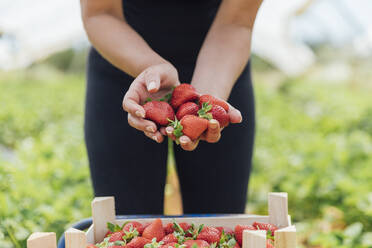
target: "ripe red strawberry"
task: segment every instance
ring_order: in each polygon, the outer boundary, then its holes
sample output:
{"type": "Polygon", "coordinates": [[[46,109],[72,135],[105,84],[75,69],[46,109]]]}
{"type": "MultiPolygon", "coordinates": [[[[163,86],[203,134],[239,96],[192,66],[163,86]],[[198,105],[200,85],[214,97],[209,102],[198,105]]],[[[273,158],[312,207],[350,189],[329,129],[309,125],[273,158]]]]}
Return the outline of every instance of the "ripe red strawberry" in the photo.
{"type": "Polygon", "coordinates": [[[194,87],[189,84],[180,84],[180,85],[176,87],[173,91],[171,100],[170,102],[173,108],[176,109],[182,104],[186,102],[192,101],[198,99],[199,95],[196,91],[194,87]]]}
{"type": "Polygon", "coordinates": [[[179,108],[176,114],[177,119],[180,120],[186,115],[197,115],[199,108],[199,107],[196,103],[192,102],[185,102],[187,103],[183,103],[179,108]]]}
{"type": "Polygon", "coordinates": [[[165,242],[163,243],[166,244],[174,242],[176,242],[177,244],[178,240],[173,233],[166,235],[161,241],[165,242]]]}
{"type": "Polygon", "coordinates": [[[182,131],[184,135],[188,136],[191,140],[195,140],[200,137],[200,136],[208,127],[208,120],[196,116],[190,115],[186,115],[181,119],[180,123],[183,128],[182,131]]]}
{"type": "Polygon", "coordinates": [[[126,234],[122,231],[120,231],[112,233],[110,237],[109,242],[122,241],[123,241],[123,238],[122,237],[126,234]]]}
{"type": "Polygon", "coordinates": [[[198,112],[199,117],[206,118],[204,119],[211,120],[212,118],[218,121],[220,125],[220,127],[224,127],[228,126],[229,122],[230,122],[230,118],[228,114],[224,109],[224,108],[218,105],[212,105],[208,103],[204,103],[203,102],[202,107],[198,112]]]}
{"type": "MultiPolygon", "coordinates": [[[[174,224],[172,223],[168,223],[164,228],[165,233],[168,234],[173,233],[175,231],[174,226],[174,224]]],[[[183,222],[182,222],[178,224],[183,230],[185,232],[191,228],[191,225],[187,223],[183,222]]]]}
{"type": "Polygon", "coordinates": [[[236,225],[235,228],[235,238],[239,245],[241,246],[242,244],[242,236],[243,230],[256,230],[256,228],[250,225],[236,225]]]}
{"type": "Polygon", "coordinates": [[[124,225],[123,230],[123,231],[128,232],[130,232],[131,228],[132,230],[136,229],[138,231],[139,235],[142,235],[142,233],[144,229],[143,225],[140,223],[136,221],[131,221],[124,225]]]}
{"type": "Polygon", "coordinates": [[[232,235],[234,234],[234,232],[231,228],[227,227],[226,227],[218,226],[220,227],[215,227],[216,229],[220,231],[221,234],[223,230],[225,234],[232,235]]]}
{"type": "Polygon", "coordinates": [[[132,239],[126,246],[126,248],[143,248],[145,244],[151,243],[151,240],[148,239],[143,237],[136,237],[132,239]]]}
{"type": "Polygon", "coordinates": [[[205,240],[206,241],[210,244],[217,242],[219,242],[221,235],[220,231],[217,229],[213,227],[204,226],[202,230],[197,237],[197,239],[201,240],[205,240]]]}
{"type": "Polygon", "coordinates": [[[155,220],[148,226],[143,230],[142,237],[146,238],[152,240],[150,239],[156,238],[157,241],[160,241],[165,235],[163,228],[162,222],[159,218],[155,220]]]}
{"type": "Polygon", "coordinates": [[[152,222],[147,222],[143,224],[143,229],[144,229],[150,225],[151,223],[152,222]]]}
{"type": "Polygon", "coordinates": [[[160,248],[169,248],[170,247],[175,248],[175,246],[179,243],[175,242],[171,242],[171,243],[161,245],[160,248]]]}
{"type": "Polygon", "coordinates": [[[186,245],[186,248],[193,248],[194,243],[198,248],[210,247],[209,246],[208,242],[207,242],[203,240],[188,240],[184,242],[184,245],[186,245]]]}
{"type": "Polygon", "coordinates": [[[270,239],[267,239],[266,244],[266,248],[276,248],[274,246],[274,242],[270,239]]]}
{"type": "Polygon", "coordinates": [[[105,238],[106,237],[110,236],[113,232],[109,231],[106,231],[108,232],[105,234],[105,238]]]}
{"type": "Polygon", "coordinates": [[[171,106],[166,102],[162,101],[151,101],[149,102],[148,102],[143,106],[146,112],[146,116],[145,114],[146,119],[152,120],[153,121],[158,124],[163,126],[167,126],[169,122],[168,119],[173,120],[175,119],[175,115],[173,110],[171,106]]]}
{"type": "Polygon", "coordinates": [[[266,230],[266,231],[270,230],[272,235],[274,235],[275,231],[279,228],[276,225],[272,224],[256,222],[254,222],[253,225],[257,230],[266,230]]]}
{"type": "Polygon", "coordinates": [[[221,106],[217,105],[213,105],[211,110],[210,111],[211,115],[212,113],[213,119],[214,119],[218,121],[220,125],[220,127],[225,127],[229,125],[230,119],[230,118],[227,112],[221,106]]]}
{"type": "Polygon", "coordinates": [[[217,98],[211,95],[201,95],[199,99],[199,104],[201,108],[203,103],[208,103],[212,105],[218,105],[224,108],[227,113],[229,109],[229,108],[228,104],[224,101],[217,98]]]}
{"type": "Polygon", "coordinates": [[[233,248],[240,248],[240,244],[239,246],[238,242],[236,242],[233,248]]]}

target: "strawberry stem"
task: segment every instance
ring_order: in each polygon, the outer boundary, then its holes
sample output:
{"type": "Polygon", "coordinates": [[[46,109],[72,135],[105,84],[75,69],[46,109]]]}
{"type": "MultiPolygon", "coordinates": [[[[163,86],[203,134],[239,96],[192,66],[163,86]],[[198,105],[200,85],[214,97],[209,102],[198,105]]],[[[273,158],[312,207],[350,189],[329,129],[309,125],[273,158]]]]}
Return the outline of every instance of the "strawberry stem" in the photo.
{"type": "Polygon", "coordinates": [[[202,102],[202,108],[197,112],[199,116],[199,117],[209,120],[211,120],[213,117],[211,113],[207,113],[212,109],[212,105],[208,102],[204,102],[203,104],[202,102]]]}

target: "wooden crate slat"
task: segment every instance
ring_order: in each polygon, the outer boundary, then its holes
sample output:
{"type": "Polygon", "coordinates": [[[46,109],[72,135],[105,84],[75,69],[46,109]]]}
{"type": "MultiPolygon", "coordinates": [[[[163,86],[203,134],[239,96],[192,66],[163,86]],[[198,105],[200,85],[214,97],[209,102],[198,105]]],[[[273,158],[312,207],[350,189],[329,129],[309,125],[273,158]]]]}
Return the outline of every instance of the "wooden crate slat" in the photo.
{"type": "Polygon", "coordinates": [[[87,237],[85,232],[73,228],[69,228],[65,233],[65,248],[86,248],[87,244],[87,237]]]}
{"type": "Polygon", "coordinates": [[[52,232],[37,232],[30,235],[30,236],[27,240],[27,248],[57,248],[56,234],[52,232]]]}
{"type": "Polygon", "coordinates": [[[104,237],[108,230],[107,227],[107,222],[114,222],[116,217],[115,216],[115,202],[114,197],[96,197],[92,202],[92,215],[94,227],[94,239],[95,241],[99,241],[103,240],[104,237]]]}
{"type": "Polygon", "coordinates": [[[94,225],[92,224],[88,229],[86,232],[87,243],[90,244],[95,244],[94,231],[94,225]]]}
{"type": "MultiPolygon", "coordinates": [[[[171,223],[175,220],[178,222],[184,222],[193,223],[197,225],[202,224],[208,225],[223,226],[234,228],[237,224],[244,225],[250,225],[255,221],[268,223],[269,218],[268,216],[252,215],[240,215],[238,216],[232,216],[210,217],[186,217],[176,218],[161,218],[163,224],[171,223]]],[[[118,225],[122,225],[126,221],[130,221],[134,220],[142,223],[151,222],[156,218],[146,218],[144,219],[123,219],[115,221],[118,225]]]]}
{"type": "Polygon", "coordinates": [[[262,230],[244,230],[243,233],[243,239],[242,248],[266,248],[266,231],[262,230]]]}
{"type": "Polygon", "coordinates": [[[290,222],[288,216],[288,194],[284,192],[280,192],[282,193],[269,193],[268,198],[268,200],[269,222],[278,226],[279,227],[286,227],[290,225],[290,222]]]}
{"type": "Polygon", "coordinates": [[[296,246],[296,230],[295,226],[289,226],[276,231],[275,234],[275,247],[278,248],[295,248],[296,246]]]}

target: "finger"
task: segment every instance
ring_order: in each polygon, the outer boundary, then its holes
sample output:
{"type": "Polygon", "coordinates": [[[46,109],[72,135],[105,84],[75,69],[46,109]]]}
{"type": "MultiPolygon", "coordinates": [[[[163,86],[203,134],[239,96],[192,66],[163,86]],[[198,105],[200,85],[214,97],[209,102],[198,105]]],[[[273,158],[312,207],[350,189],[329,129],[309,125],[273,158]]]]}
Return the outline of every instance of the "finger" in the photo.
{"type": "Polygon", "coordinates": [[[176,140],[176,138],[173,133],[174,129],[175,128],[168,126],[170,127],[166,127],[165,129],[166,135],[172,139],[172,140],[176,140]]]}
{"type": "Polygon", "coordinates": [[[160,86],[160,73],[158,70],[150,68],[149,70],[146,70],[144,75],[146,87],[148,92],[153,93],[157,92],[159,90],[160,86]]]}
{"type": "Polygon", "coordinates": [[[145,131],[153,133],[156,132],[157,128],[156,124],[154,122],[140,118],[136,117],[129,113],[128,114],[128,121],[129,125],[141,131],[145,131]]]}
{"type": "Polygon", "coordinates": [[[192,151],[198,146],[199,140],[198,138],[196,141],[192,141],[189,137],[185,136],[181,136],[179,140],[180,140],[180,144],[183,149],[187,151],[192,151]]]}
{"type": "Polygon", "coordinates": [[[158,131],[154,133],[149,132],[145,131],[144,134],[151,139],[158,143],[162,143],[164,139],[160,132],[158,131]]]}
{"type": "Polygon", "coordinates": [[[167,136],[167,134],[165,128],[166,127],[160,127],[159,132],[160,130],[160,132],[163,136],[167,136]]]}
{"type": "Polygon", "coordinates": [[[242,121],[242,116],[240,111],[229,104],[229,109],[228,113],[230,118],[230,122],[233,123],[241,123],[242,121]]]}
{"type": "Polygon", "coordinates": [[[140,117],[141,118],[145,118],[145,111],[143,107],[139,104],[140,100],[140,96],[139,96],[138,92],[133,84],[136,82],[133,82],[131,86],[126,93],[123,99],[123,101],[122,105],[123,109],[134,116],[140,117]]]}
{"type": "Polygon", "coordinates": [[[213,119],[211,120],[210,120],[208,124],[208,128],[204,136],[206,141],[210,143],[214,143],[218,142],[221,136],[220,127],[219,123],[217,120],[213,119]]]}

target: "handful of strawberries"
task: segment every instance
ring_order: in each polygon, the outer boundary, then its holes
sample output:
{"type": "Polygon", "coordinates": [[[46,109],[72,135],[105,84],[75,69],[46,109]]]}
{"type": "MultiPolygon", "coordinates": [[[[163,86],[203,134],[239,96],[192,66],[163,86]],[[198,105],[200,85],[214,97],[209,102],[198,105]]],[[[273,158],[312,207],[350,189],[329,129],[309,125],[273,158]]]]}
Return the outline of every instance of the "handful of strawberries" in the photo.
{"type": "Polygon", "coordinates": [[[172,222],[164,226],[160,218],[153,221],[154,222],[143,224],[135,221],[125,222],[121,227],[108,222],[108,232],[102,242],[95,245],[88,245],[87,248],[176,248],[240,248],[242,244],[242,234],[244,230],[267,230],[267,248],[274,248],[274,232],[278,229],[275,225],[263,223],[255,222],[251,225],[241,226],[243,225],[236,225],[234,230],[227,227],[215,227],[202,225],[198,226],[193,224],[172,222]]]}
{"type": "Polygon", "coordinates": [[[173,92],[162,99],[158,100],[149,100],[143,106],[146,112],[145,114],[145,118],[153,121],[160,126],[172,126],[174,129],[173,134],[177,140],[183,135],[187,136],[192,140],[198,139],[208,127],[208,121],[214,119],[218,121],[221,128],[229,125],[230,119],[228,114],[229,106],[226,102],[211,95],[201,95],[197,93],[194,87],[189,84],[181,84],[174,88],[173,92]]]}

